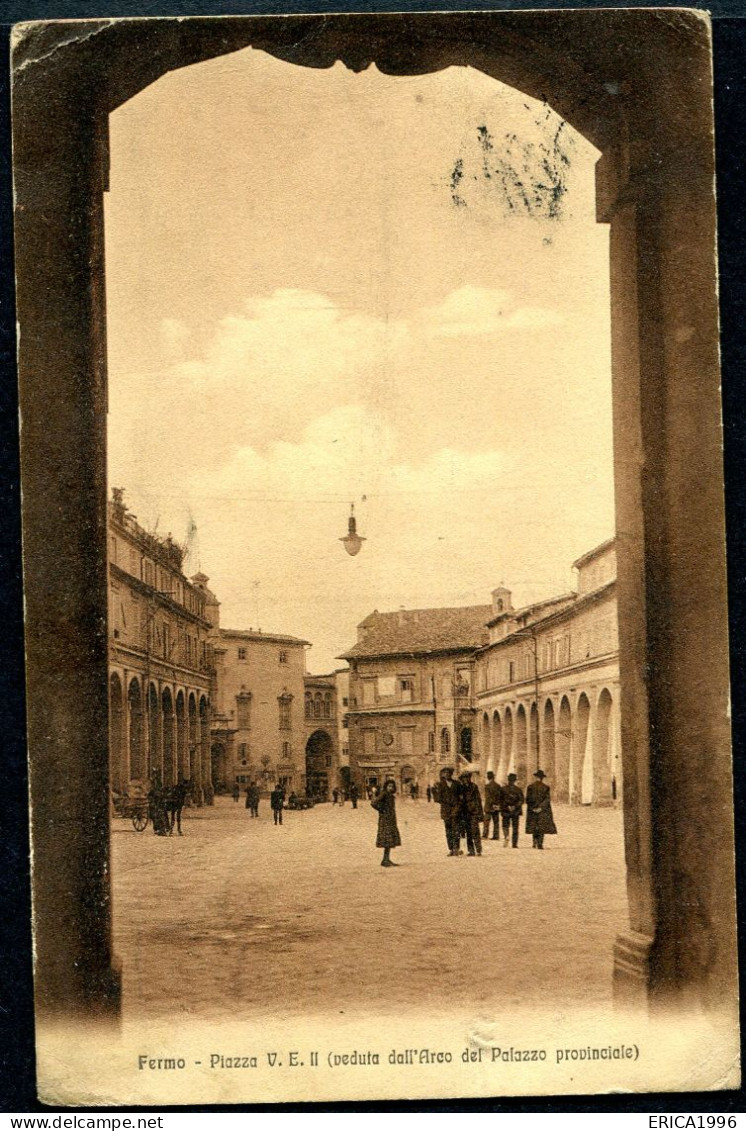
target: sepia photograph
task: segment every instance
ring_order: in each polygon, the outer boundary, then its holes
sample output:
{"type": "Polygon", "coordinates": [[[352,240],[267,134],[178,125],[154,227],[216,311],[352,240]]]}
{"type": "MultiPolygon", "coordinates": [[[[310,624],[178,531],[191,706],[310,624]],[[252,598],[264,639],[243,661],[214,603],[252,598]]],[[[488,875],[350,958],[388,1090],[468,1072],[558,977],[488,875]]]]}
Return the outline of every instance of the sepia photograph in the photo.
{"type": "Polygon", "coordinates": [[[13,30],[13,147],[38,1092],[44,1103],[84,1106],[243,1104],[723,1090],[741,1085],[715,223],[711,26],[702,11],[654,8],[80,20],[22,23],[13,30]]]}

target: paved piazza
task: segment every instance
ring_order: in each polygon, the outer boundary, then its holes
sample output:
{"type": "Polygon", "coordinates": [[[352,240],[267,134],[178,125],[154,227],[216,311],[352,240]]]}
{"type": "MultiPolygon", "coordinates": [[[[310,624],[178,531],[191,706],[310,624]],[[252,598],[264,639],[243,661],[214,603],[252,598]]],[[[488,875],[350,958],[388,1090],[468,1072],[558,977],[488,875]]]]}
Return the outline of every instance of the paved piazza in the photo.
{"type": "Polygon", "coordinates": [[[380,1009],[400,1015],[426,1006],[447,1011],[498,1004],[507,1009],[541,1003],[555,1010],[581,1003],[590,1009],[611,1001],[612,940],[627,922],[621,810],[554,807],[559,836],[548,838],[545,852],[536,852],[523,834],[517,851],[489,841],[481,858],[449,858],[437,805],[396,799],[403,845],[392,854],[401,867],[384,870],[375,846],[377,815],[367,803],[286,813],[283,827],[274,828],[267,799],[262,800],[259,820],[251,820],[243,803],[220,797],[213,808],[185,811],[183,837],[157,838],[150,828],[139,834],[122,818],[112,822],[115,948],[124,965],[124,1019],[179,1013],[201,1017],[288,1017],[334,1006],[349,1018],[375,999],[380,1009]]]}

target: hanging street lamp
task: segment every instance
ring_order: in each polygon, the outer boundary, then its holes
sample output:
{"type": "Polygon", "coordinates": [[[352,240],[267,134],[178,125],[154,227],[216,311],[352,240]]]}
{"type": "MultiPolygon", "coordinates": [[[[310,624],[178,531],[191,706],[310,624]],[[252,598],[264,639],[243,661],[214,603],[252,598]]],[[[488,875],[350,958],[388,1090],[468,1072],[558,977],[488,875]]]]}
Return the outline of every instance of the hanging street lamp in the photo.
{"type": "Polygon", "coordinates": [[[354,516],[354,504],[351,504],[351,512],[348,521],[348,533],[346,537],[339,539],[344,545],[346,552],[351,556],[357,555],[362,547],[362,544],[366,539],[357,534],[356,525],[356,520],[354,516]]]}

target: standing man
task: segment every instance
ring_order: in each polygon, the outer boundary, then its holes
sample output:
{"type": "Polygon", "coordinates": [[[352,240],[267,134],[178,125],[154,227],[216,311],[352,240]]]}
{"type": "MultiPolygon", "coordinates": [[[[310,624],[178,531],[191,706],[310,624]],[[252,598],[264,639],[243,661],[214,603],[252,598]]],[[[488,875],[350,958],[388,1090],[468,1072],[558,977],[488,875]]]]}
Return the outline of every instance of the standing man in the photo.
{"type": "Polygon", "coordinates": [[[283,809],[285,798],[285,791],[281,784],[277,783],[270,796],[270,802],[273,815],[274,825],[282,825],[283,821],[283,809]]]}
{"type": "Polygon", "coordinates": [[[461,789],[458,783],[453,780],[453,769],[445,766],[440,773],[439,799],[440,803],[440,814],[445,826],[445,833],[449,851],[449,856],[463,855],[460,845],[461,789]]]}
{"type": "Polygon", "coordinates": [[[353,809],[357,809],[357,803],[359,794],[358,792],[358,788],[355,782],[353,781],[350,787],[349,794],[353,809]]]}
{"type": "Polygon", "coordinates": [[[482,847],[480,831],[480,825],[484,818],[482,801],[478,786],[472,780],[472,775],[470,771],[465,770],[460,774],[461,792],[461,820],[463,832],[466,837],[468,856],[482,855],[482,847]]]}
{"type": "Polygon", "coordinates": [[[508,784],[502,791],[501,809],[502,819],[502,829],[504,841],[504,847],[508,846],[509,833],[512,827],[512,848],[518,848],[519,823],[524,801],[523,791],[516,785],[517,775],[513,773],[508,775],[508,784]]]}
{"type": "Polygon", "coordinates": [[[537,769],[533,776],[537,780],[528,785],[526,793],[526,834],[531,833],[533,839],[532,848],[543,849],[544,835],[558,833],[553,819],[549,786],[544,783],[545,774],[543,770],[537,769]]]}
{"type": "Polygon", "coordinates": [[[488,771],[486,775],[486,779],[484,809],[485,813],[483,836],[485,840],[489,838],[490,824],[493,828],[492,839],[500,840],[500,812],[503,788],[496,782],[494,772],[488,771]]]}

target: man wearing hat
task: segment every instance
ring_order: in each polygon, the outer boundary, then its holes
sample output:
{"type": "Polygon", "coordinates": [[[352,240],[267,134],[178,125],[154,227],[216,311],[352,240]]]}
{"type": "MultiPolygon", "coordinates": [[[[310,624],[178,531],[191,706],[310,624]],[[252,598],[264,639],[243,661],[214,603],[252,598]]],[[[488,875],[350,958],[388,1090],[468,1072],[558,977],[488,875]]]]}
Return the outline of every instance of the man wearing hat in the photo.
{"type": "Polygon", "coordinates": [[[516,784],[518,776],[514,773],[510,773],[507,779],[507,785],[503,788],[501,802],[502,828],[504,843],[504,848],[508,846],[509,834],[512,828],[512,848],[518,848],[519,823],[524,801],[523,791],[516,784]]]}
{"type": "Polygon", "coordinates": [[[526,834],[531,833],[533,838],[532,848],[543,849],[543,841],[546,834],[557,834],[552,812],[549,786],[544,783],[545,774],[543,770],[537,769],[534,774],[535,781],[528,785],[526,793],[526,834]]]}
{"type": "Polygon", "coordinates": [[[500,806],[502,794],[501,786],[496,782],[494,771],[488,771],[486,775],[484,806],[485,815],[484,822],[483,838],[488,840],[491,823],[493,827],[492,840],[499,840],[500,832],[499,833],[500,806]]]}
{"type": "Polygon", "coordinates": [[[445,826],[445,833],[450,856],[462,855],[460,844],[461,786],[453,780],[453,771],[451,767],[444,767],[440,773],[439,792],[440,814],[445,826]]]}
{"type": "Polygon", "coordinates": [[[480,824],[484,819],[484,815],[481,797],[478,786],[472,782],[472,773],[466,769],[460,774],[461,794],[461,821],[462,835],[466,836],[468,856],[482,855],[482,847],[480,829],[480,824]]]}

